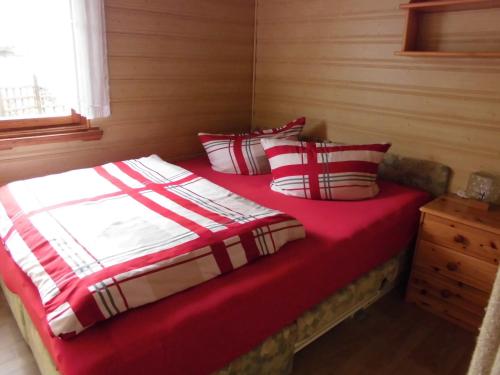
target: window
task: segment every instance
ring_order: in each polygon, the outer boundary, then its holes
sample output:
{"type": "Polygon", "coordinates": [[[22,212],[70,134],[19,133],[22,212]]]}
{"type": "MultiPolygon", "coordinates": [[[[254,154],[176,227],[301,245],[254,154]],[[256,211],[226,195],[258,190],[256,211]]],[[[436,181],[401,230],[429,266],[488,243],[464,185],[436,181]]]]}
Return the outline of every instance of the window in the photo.
{"type": "Polygon", "coordinates": [[[102,131],[90,125],[89,119],[109,116],[109,102],[104,20],[104,7],[102,1],[60,0],[43,1],[37,0],[1,0],[0,5],[0,149],[13,147],[21,144],[38,143],[78,139],[89,140],[102,138],[102,131]]]}

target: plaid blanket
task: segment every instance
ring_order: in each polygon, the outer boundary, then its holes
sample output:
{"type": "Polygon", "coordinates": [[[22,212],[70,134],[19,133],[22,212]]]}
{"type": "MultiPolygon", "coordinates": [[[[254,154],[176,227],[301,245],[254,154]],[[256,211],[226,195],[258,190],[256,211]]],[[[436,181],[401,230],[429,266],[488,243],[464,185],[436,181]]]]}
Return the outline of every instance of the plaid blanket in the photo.
{"type": "Polygon", "coordinates": [[[285,243],[305,236],[305,230],[300,223],[290,216],[258,205],[210,182],[178,166],[167,163],[156,156],[131,160],[11,183],[0,189],[0,236],[11,257],[30,278],[38,290],[47,315],[47,322],[54,335],[64,337],[72,336],[100,321],[107,319],[133,308],[156,301],[238,268],[260,257],[277,252],[285,243]]]}

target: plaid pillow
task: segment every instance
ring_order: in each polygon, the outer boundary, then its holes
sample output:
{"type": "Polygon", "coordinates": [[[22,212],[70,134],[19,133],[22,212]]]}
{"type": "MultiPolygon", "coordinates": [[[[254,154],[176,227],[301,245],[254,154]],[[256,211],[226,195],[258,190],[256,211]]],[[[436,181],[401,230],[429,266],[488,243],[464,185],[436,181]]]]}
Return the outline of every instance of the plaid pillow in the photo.
{"type": "Polygon", "coordinates": [[[379,163],[383,160],[385,154],[391,145],[387,144],[345,145],[337,145],[329,143],[316,143],[285,140],[263,139],[261,142],[269,160],[273,177],[271,185],[272,190],[283,194],[302,198],[328,200],[359,200],[374,197],[380,191],[376,182],[379,163]]]}
{"type": "Polygon", "coordinates": [[[265,174],[270,172],[269,163],[259,140],[269,138],[289,138],[296,139],[305,125],[306,118],[302,117],[291,122],[279,128],[255,131],[243,134],[218,134],[198,133],[200,140],[208,156],[213,169],[218,172],[247,175],[265,174]]]}

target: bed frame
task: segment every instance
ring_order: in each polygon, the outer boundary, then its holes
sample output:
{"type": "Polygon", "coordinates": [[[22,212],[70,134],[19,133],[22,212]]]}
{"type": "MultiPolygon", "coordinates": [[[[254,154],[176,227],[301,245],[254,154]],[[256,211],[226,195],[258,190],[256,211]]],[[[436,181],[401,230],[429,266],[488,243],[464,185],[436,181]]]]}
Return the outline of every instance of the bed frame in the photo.
{"type": "MultiPolygon", "coordinates": [[[[293,323],[267,339],[251,351],[236,359],[223,369],[216,372],[217,375],[289,374],[293,370],[293,355],[343,321],[359,311],[367,308],[395,287],[405,274],[412,249],[410,248],[401,252],[398,256],[381,265],[334,294],[318,305],[304,313],[293,323]]],[[[379,174],[381,178],[424,190],[435,196],[441,195],[447,191],[451,171],[448,167],[438,163],[388,154],[380,167],[379,174]]],[[[0,285],[22,335],[30,347],[42,375],[60,375],[19,297],[8,290],[1,279],[0,285]]]]}

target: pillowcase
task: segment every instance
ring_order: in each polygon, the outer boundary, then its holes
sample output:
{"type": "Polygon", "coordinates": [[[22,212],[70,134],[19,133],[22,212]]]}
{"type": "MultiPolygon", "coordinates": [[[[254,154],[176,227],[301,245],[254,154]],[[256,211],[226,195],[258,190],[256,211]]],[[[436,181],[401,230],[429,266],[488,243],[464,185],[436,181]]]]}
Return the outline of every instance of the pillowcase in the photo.
{"type": "Polygon", "coordinates": [[[270,167],[261,144],[260,140],[266,138],[291,138],[296,140],[305,125],[306,119],[302,117],[291,122],[279,128],[255,131],[243,134],[217,134],[199,133],[198,135],[203,146],[209,158],[212,167],[215,171],[226,173],[248,175],[264,174],[270,172],[270,167]]]}
{"type": "Polygon", "coordinates": [[[359,200],[373,197],[378,194],[379,188],[376,182],[379,163],[383,160],[385,154],[390,147],[390,143],[382,144],[350,145],[337,145],[330,143],[319,143],[284,140],[262,139],[261,143],[269,160],[273,177],[271,189],[282,194],[292,196],[310,199],[327,200],[359,200]]]}

